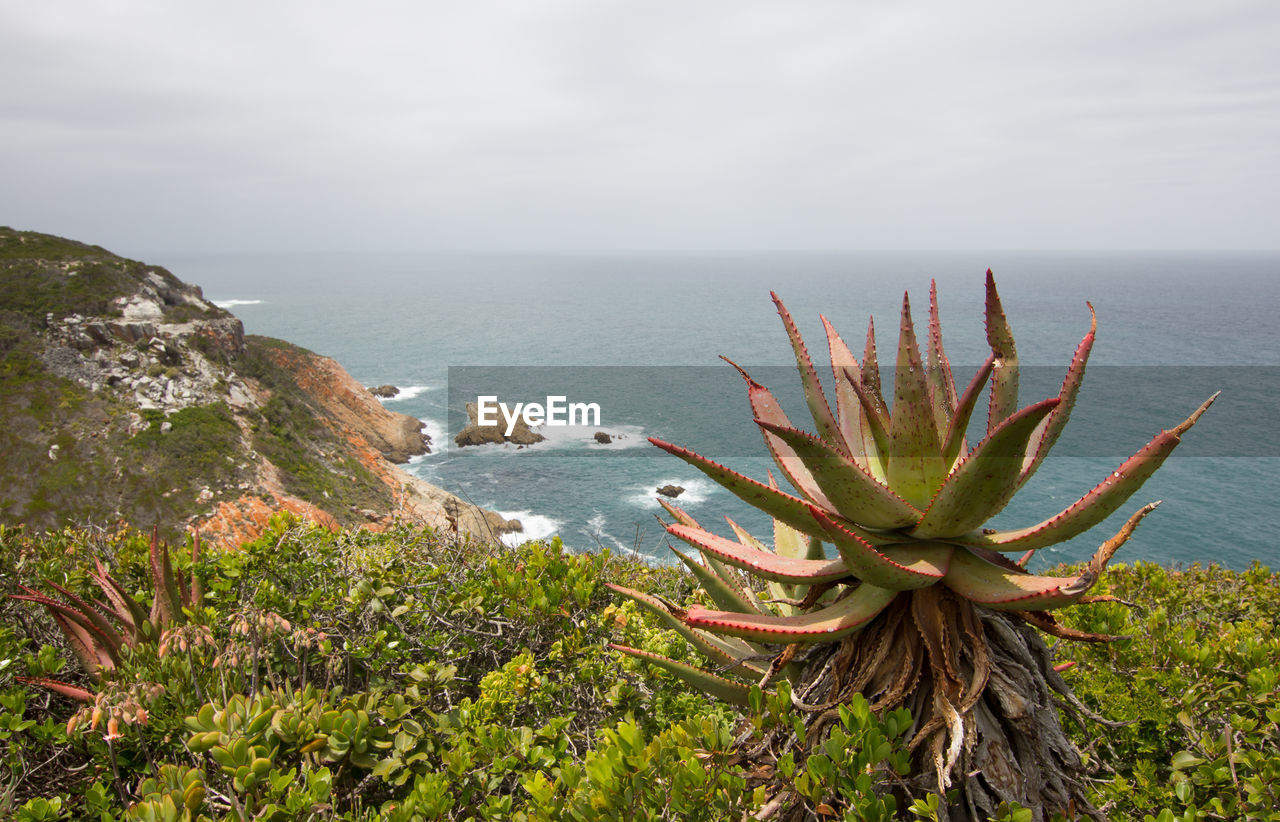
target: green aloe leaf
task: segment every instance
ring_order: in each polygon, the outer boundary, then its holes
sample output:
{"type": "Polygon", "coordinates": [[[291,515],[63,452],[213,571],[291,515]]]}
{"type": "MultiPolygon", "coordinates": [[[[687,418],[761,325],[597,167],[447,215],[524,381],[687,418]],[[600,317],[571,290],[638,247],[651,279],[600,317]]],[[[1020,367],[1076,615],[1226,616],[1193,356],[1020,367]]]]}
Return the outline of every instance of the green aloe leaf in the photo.
{"type": "Polygon", "coordinates": [[[887,465],[888,485],[899,496],[918,508],[926,507],[945,477],[947,467],[942,464],[942,447],[934,420],[928,381],[922,361],[914,330],[908,297],[904,293],[898,354],[894,385],[894,399],[890,419],[890,448],[887,465]]]}
{"type": "Polygon", "coordinates": [[[994,357],[989,357],[976,373],[958,401],[951,423],[942,447],[943,463],[950,468],[963,453],[968,453],[965,444],[966,432],[981,392],[994,367],[994,357]]]}
{"type": "Polygon", "coordinates": [[[887,438],[884,434],[888,421],[880,419],[878,412],[862,385],[862,371],[855,357],[825,316],[821,316],[827,338],[836,390],[837,414],[843,437],[855,462],[873,476],[883,481],[886,476],[882,456],[887,450],[887,438]],[[881,435],[877,439],[877,426],[881,435]]]}
{"type": "Polygon", "coordinates": [[[958,549],[944,583],[962,595],[992,608],[1032,611],[1053,609],[1077,602],[1093,587],[1118,549],[1128,540],[1140,522],[1161,503],[1155,502],[1145,506],[1131,516],[1116,534],[1100,546],[1083,573],[1073,578],[1030,575],[1022,567],[999,554],[981,549],[958,549]],[[986,552],[987,556],[979,556],[977,552],[986,552]]]}
{"type": "Polygon", "coordinates": [[[887,423],[889,417],[888,410],[883,398],[882,382],[879,370],[874,321],[874,317],[869,317],[863,360],[861,364],[861,384],[868,397],[876,407],[878,416],[887,423]]]}
{"type": "Polygon", "coordinates": [[[686,616],[686,622],[693,627],[767,643],[784,644],[820,642],[830,641],[857,631],[878,614],[896,597],[898,592],[864,583],[856,588],[846,597],[827,607],[801,615],[786,617],[763,615],[747,615],[709,610],[698,606],[691,607],[686,616]]]}
{"type": "Polygon", "coordinates": [[[949,429],[952,416],[957,405],[957,398],[951,366],[942,342],[940,316],[938,306],[936,280],[930,280],[930,311],[929,334],[927,349],[927,372],[930,399],[936,428],[939,438],[945,437],[949,429]]]}
{"type": "Polygon", "coordinates": [[[1016,411],[1018,400],[1018,360],[1012,332],[996,289],[993,273],[988,269],[986,279],[986,327],[988,341],[994,360],[987,429],[988,433],[993,432],[999,423],[1016,411]]]}
{"type": "Polygon", "coordinates": [[[692,685],[724,701],[743,707],[747,707],[750,688],[696,667],[657,654],[621,645],[609,644],[612,649],[645,661],[660,667],[692,685]]]}
{"type": "Polygon", "coordinates": [[[705,566],[669,544],[669,549],[673,551],[690,570],[715,603],[721,608],[727,610],[738,610],[745,613],[761,612],[753,596],[749,596],[722,568],[714,566],[709,562],[705,566]]]}
{"type": "Polygon", "coordinates": [[[1017,552],[1041,548],[1067,540],[1095,526],[1113,513],[1140,488],[1179,444],[1181,435],[1191,428],[1219,395],[1215,394],[1199,406],[1180,426],[1161,432],[1092,490],[1060,513],[1034,526],[1017,530],[972,532],[964,535],[951,537],[950,541],[965,545],[987,547],[1000,551],[1017,552]]]}
{"type": "Polygon", "coordinates": [[[1001,564],[996,564],[965,550],[957,550],[952,559],[951,566],[943,582],[950,588],[968,599],[994,609],[1017,610],[1044,610],[1062,607],[1074,603],[1091,587],[1083,577],[1064,577],[1038,576],[1001,564]]]}
{"type": "Polygon", "coordinates": [[[726,671],[747,681],[757,681],[765,674],[765,669],[758,665],[744,661],[744,657],[753,656],[757,651],[744,642],[734,646],[719,638],[709,642],[706,632],[699,632],[688,626],[678,615],[671,612],[665,603],[653,596],[607,582],[608,587],[617,593],[636,602],[641,607],[658,617],[666,626],[680,634],[700,652],[726,671]]]}
{"type": "Polygon", "coordinates": [[[1009,417],[951,472],[917,526],[911,532],[914,537],[930,539],[964,533],[979,526],[1004,508],[1018,489],[1027,445],[1041,423],[1059,404],[1059,399],[1051,398],[1022,410],[1009,417]]]}
{"type": "Polygon", "coordinates": [[[923,588],[936,583],[945,575],[952,552],[952,546],[942,544],[913,542],[878,548],[862,540],[834,519],[815,507],[811,512],[835,545],[850,573],[860,579],[878,586],[899,590],[923,588]]]}
{"type": "Polygon", "coordinates": [[[850,576],[843,560],[817,561],[780,556],[771,552],[750,547],[700,529],[674,524],[668,528],[669,533],[732,566],[746,570],[759,577],[779,582],[809,584],[835,581],[850,576]]]}
{"type": "Polygon", "coordinates": [[[832,504],[831,508],[847,519],[868,527],[888,529],[903,527],[916,524],[922,512],[900,497],[846,457],[833,449],[825,442],[804,432],[782,427],[757,419],[757,424],[781,438],[803,459],[826,496],[832,504]]]}
{"type": "MultiPolygon", "coordinates": [[[[823,533],[816,525],[809,514],[810,504],[804,500],[758,482],[687,449],[655,438],[649,438],[651,443],[689,463],[745,502],[800,531],[821,538],[823,533]]],[[[860,537],[876,545],[885,541],[883,537],[867,530],[852,526],[860,537]]]]}
{"type": "Polygon", "coordinates": [[[801,378],[805,396],[820,437],[836,450],[847,455],[850,448],[845,442],[838,423],[830,409],[814,366],[798,330],[791,316],[776,293],[771,292],[771,296],[782,319],[794,351],[801,378]]]}

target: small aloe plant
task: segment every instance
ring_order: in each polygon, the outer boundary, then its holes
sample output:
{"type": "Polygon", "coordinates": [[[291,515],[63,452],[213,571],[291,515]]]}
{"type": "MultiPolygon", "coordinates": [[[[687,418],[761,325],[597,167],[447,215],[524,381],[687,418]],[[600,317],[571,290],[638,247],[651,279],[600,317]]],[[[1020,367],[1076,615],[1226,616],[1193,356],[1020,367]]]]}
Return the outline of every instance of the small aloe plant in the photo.
{"type": "MultiPolygon", "coordinates": [[[[24,593],[10,595],[16,599],[42,604],[61,630],[84,670],[96,680],[101,680],[103,673],[114,671],[120,663],[123,649],[156,640],[167,627],[186,623],[185,609],[199,608],[203,595],[202,583],[193,575],[189,588],[181,571],[172,567],[167,546],[158,539],[158,529],[153,529],[149,552],[150,569],[155,592],[150,610],[135,599],[107,571],[103,564],[95,558],[95,569],[89,575],[102,591],[105,599],[89,603],[57,583],[45,582],[66,600],[58,600],[25,586],[19,586],[24,593]]],[[[75,699],[88,702],[93,700],[93,694],[83,688],[48,678],[22,678],[26,682],[44,686],[75,699]]],[[[199,560],[200,540],[196,532],[192,550],[192,563],[199,560]]]]}
{"type": "Polygon", "coordinates": [[[612,586],[680,632],[715,665],[712,671],[619,645],[619,650],[654,663],[725,700],[746,705],[752,682],[765,687],[778,675],[791,679],[796,705],[811,709],[813,742],[835,706],[861,693],[880,711],[908,707],[916,718],[911,744],[925,790],[961,789],[951,804],[953,816],[980,818],[1008,800],[1049,809],[1087,811],[1077,753],[1061,732],[1050,693],[1071,697],[1042,641],[1028,624],[1055,636],[1096,641],[1115,638],[1072,631],[1054,620],[1051,610],[1101,598],[1088,596],[1109,560],[1158,502],[1139,508],[1077,575],[1065,577],[1030,574],[1024,566],[1034,552],[1084,533],[1119,509],[1159,467],[1217,396],[1211,397],[1178,426],[1162,432],[1063,512],[1030,527],[999,531],[983,527],[1037,471],[1062,431],[1079,392],[1096,331],[1096,316],[1072,359],[1058,395],[1019,409],[1017,349],[992,276],[987,271],[985,320],[991,354],[965,388],[958,391],[942,343],[936,288],[931,286],[929,334],[922,352],[906,296],[903,300],[892,403],[883,394],[872,322],[860,362],[823,316],[835,386],[834,412],[795,323],[777,295],[772,295],[792,344],[816,435],[795,428],[771,392],[735,365],[746,381],[749,404],[769,452],[796,493],[754,480],[684,448],[653,438],[653,444],[689,463],[775,521],[772,549],[730,520],[734,539],[713,534],[676,506],[662,503],[674,521],[664,524],[670,534],[698,550],[701,562],[677,550],[716,607],[679,607],[638,591],[612,586]],[[965,441],[970,422],[989,381],[985,436],[972,447],[965,441]]]}

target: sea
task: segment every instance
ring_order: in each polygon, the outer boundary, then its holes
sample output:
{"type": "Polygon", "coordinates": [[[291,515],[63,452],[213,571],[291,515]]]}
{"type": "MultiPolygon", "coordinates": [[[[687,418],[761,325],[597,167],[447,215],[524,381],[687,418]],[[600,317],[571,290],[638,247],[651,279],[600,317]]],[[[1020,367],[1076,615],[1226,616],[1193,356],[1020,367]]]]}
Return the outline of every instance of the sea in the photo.
{"type": "MultiPolygon", "coordinates": [[[[772,466],[747,404],[745,384],[725,356],[772,390],[797,427],[813,431],[788,338],[769,293],[776,292],[794,317],[831,395],[831,374],[821,316],[826,317],[860,358],[869,316],[875,319],[881,364],[891,378],[904,295],[908,292],[922,341],[927,333],[929,287],[936,280],[944,342],[961,389],[988,353],[983,322],[984,274],[992,268],[1018,348],[1022,406],[1054,395],[1095,309],[1098,337],[1073,418],[1052,456],[990,525],[1021,528],[1051,517],[1097,485],[1160,430],[1178,424],[1214,391],[1223,393],[1156,475],[1107,521],[1067,543],[1039,551],[1032,568],[1086,559],[1138,506],[1161,499],[1115,560],[1280,566],[1280,440],[1274,427],[1280,420],[1280,253],[944,252],[248,254],[156,254],[154,260],[241,318],[248,333],[277,337],[334,358],[363,384],[398,386],[387,407],[421,419],[434,447],[404,467],[424,479],[523,523],[522,539],[560,538],[572,549],[634,553],[661,563],[672,562],[655,489],[670,483],[685,488],[675,502],[710,529],[732,536],[727,517],[768,542],[771,521],[680,460],[648,444],[649,436],[683,445],[764,482],[772,466]],[[465,405],[484,396],[488,404],[535,403],[553,409],[540,444],[457,448],[451,440],[466,420],[465,405]]],[[[971,445],[986,423],[976,420],[971,445]]]]}

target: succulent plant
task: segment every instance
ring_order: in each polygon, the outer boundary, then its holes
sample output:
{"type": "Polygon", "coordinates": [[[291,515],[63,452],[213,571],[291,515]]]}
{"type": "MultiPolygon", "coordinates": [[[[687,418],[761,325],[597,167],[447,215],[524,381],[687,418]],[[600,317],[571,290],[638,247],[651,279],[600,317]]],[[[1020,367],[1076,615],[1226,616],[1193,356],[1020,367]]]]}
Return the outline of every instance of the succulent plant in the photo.
{"type": "Polygon", "coordinates": [[[931,288],[929,332],[922,351],[904,295],[891,404],[883,394],[872,322],[860,362],[824,317],[837,402],[833,410],[795,323],[777,295],[773,296],[794,351],[816,436],[795,428],[771,392],[730,361],[747,382],[749,404],[769,452],[796,493],[754,480],[682,447],[653,438],[653,444],[680,458],[774,520],[773,549],[730,521],[734,539],[712,533],[674,505],[662,503],[672,518],[666,531],[699,551],[701,562],[677,550],[717,608],[681,608],[638,591],[613,586],[680,632],[716,666],[711,671],[623,646],[618,649],[656,664],[722,698],[745,704],[753,682],[766,687],[777,675],[791,679],[796,704],[810,709],[818,726],[831,707],[861,692],[880,710],[908,706],[916,717],[912,748],[931,777],[930,791],[963,782],[952,813],[979,812],[1007,799],[1045,807],[1088,808],[1074,776],[1080,761],[1062,736],[1049,693],[1068,694],[1045,646],[1028,624],[1056,636],[1087,640],[1114,639],[1068,630],[1050,611],[1084,601],[1111,557],[1158,502],[1143,506],[1093,556],[1080,574],[1065,577],[1034,575],[1024,567],[1033,552],[1084,533],[1120,508],[1165,460],[1214,399],[1209,399],[1180,424],[1160,434],[1059,515],[1022,529],[996,530],[983,527],[1036,472],[1062,431],[1076,399],[1096,332],[1096,316],[1075,352],[1058,396],[1018,408],[1018,353],[990,271],[986,274],[986,329],[991,355],[964,389],[958,392],[942,342],[935,283],[931,288]],[[990,382],[985,435],[972,447],[965,441],[979,398],[990,382]],[[1025,704],[1048,705],[1032,718],[1025,704]],[[1013,737],[1039,736],[1031,747],[1013,737]]]}
{"type": "MultiPolygon", "coordinates": [[[[60,629],[84,670],[96,680],[119,665],[123,650],[145,641],[157,641],[165,627],[186,623],[184,608],[199,607],[203,594],[200,580],[193,577],[189,588],[181,571],[173,569],[167,546],[159,540],[157,529],[153,529],[149,552],[154,594],[150,610],[131,596],[95,557],[95,569],[89,575],[102,591],[106,601],[87,602],[66,588],[50,581],[45,583],[63,596],[65,601],[58,600],[25,586],[18,586],[24,593],[10,595],[14,598],[42,604],[60,629]]],[[[85,689],[56,680],[22,678],[29,683],[42,685],[77,700],[92,701],[93,695],[85,689]]],[[[194,538],[192,562],[198,561],[200,549],[199,533],[194,538]]]]}

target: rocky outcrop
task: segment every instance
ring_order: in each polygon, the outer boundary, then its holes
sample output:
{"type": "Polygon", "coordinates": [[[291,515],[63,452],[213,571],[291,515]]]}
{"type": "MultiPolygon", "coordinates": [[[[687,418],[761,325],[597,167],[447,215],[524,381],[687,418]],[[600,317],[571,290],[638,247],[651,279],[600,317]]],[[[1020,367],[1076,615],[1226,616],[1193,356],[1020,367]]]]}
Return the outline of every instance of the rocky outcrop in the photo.
{"type": "Polygon", "coordinates": [[[478,424],[477,404],[473,402],[466,405],[469,421],[468,425],[454,437],[454,442],[460,447],[481,445],[510,443],[518,445],[531,445],[545,440],[544,436],[531,430],[523,418],[517,419],[509,436],[505,434],[506,422],[500,418],[495,424],[482,426],[478,424]]]}
{"type": "Polygon", "coordinates": [[[394,398],[399,395],[400,391],[395,385],[385,384],[374,387],[368,389],[370,393],[376,397],[384,399],[394,398]]]}
{"type": "Polygon", "coordinates": [[[596,432],[594,436],[595,441],[600,444],[610,444],[612,440],[611,436],[606,432],[600,431],[602,432],[596,432]]]}
{"type": "Polygon", "coordinates": [[[658,494],[671,498],[676,498],[686,490],[683,487],[672,484],[667,484],[656,489],[658,494]]]}
{"type": "Polygon", "coordinates": [[[245,335],[240,321],[164,269],[121,258],[100,248],[59,238],[0,227],[0,420],[0,524],[23,524],[35,529],[74,523],[156,525],[171,539],[193,525],[209,540],[234,545],[259,535],[273,514],[285,512],[325,527],[385,527],[400,521],[428,525],[488,540],[520,529],[520,523],[476,507],[403,471],[395,465],[430,450],[420,420],[388,410],[334,360],[279,341],[245,335]]]}
{"type": "Polygon", "coordinates": [[[388,410],[376,398],[333,359],[290,346],[268,348],[267,353],[278,365],[291,373],[298,386],[316,399],[335,422],[340,426],[360,433],[386,459],[395,463],[405,463],[412,457],[430,452],[430,438],[423,433],[421,421],[413,417],[388,410]]]}

